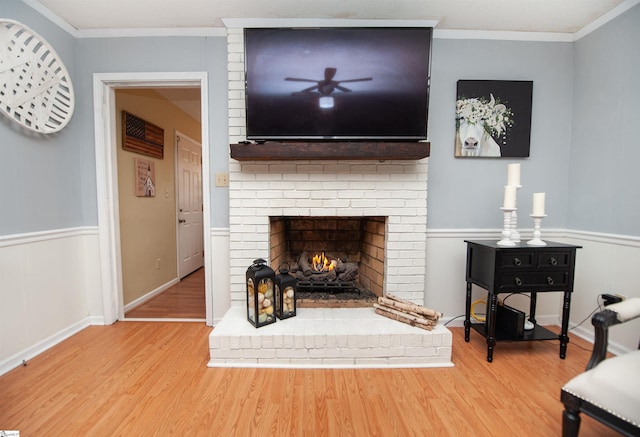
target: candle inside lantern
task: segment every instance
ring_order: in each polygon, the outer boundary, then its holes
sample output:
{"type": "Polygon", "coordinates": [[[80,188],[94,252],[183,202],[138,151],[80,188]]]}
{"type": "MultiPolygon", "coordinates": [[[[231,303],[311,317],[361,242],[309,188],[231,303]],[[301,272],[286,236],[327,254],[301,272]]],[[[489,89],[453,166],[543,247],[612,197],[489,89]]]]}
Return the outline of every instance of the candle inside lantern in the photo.
{"type": "Polygon", "coordinates": [[[535,216],[544,216],[545,214],[545,193],[534,193],[533,196],[533,211],[532,215],[535,216]]]}
{"type": "Polygon", "coordinates": [[[520,163],[514,163],[512,164],[508,164],[507,173],[508,171],[507,178],[507,185],[521,186],[520,185],[520,163]]]}
{"type": "Polygon", "coordinates": [[[516,199],[516,190],[517,190],[516,186],[512,185],[507,185],[506,187],[505,185],[504,198],[503,207],[506,209],[515,209],[516,199]]]}

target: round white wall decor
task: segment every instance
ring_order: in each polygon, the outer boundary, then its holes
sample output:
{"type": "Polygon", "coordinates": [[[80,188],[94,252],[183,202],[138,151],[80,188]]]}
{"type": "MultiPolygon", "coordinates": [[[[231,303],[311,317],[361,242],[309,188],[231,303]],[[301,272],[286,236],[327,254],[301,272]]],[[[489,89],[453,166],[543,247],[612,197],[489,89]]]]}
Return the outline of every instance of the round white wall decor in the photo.
{"type": "Polygon", "coordinates": [[[39,35],[24,25],[12,20],[0,18],[0,112],[27,129],[46,134],[57,132],[66,126],[72,117],[74,106],[74,93],[70,77],[62,61],[52,47],[39,35]]]}

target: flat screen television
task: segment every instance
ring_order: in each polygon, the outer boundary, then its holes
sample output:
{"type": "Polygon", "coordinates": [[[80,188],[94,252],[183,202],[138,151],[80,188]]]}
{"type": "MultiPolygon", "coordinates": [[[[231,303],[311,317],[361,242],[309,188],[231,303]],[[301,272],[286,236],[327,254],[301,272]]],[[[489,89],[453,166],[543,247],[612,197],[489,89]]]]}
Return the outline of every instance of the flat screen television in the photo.
{"type": "Polygon", "coordinates": [[[417,141],[427,139],[427,129],[432,28],[381,27],[377,28],[247,28],[244,33],[245,55],[246,128],[248,140],[378,140],[417,141]]]}

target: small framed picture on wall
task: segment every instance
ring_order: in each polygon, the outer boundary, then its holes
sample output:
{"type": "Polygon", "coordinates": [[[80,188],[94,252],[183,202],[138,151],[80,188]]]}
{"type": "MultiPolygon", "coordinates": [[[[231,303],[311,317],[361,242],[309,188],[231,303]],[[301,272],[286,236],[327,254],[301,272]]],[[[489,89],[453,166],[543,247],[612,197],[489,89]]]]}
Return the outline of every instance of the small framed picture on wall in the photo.
{"type": "Polygon", "coordinates": [[[456,116],[455,157],[483,158],[520,157],[529,157],[530,143],[533,81],[473,80],[458,80],[457,85],[456,116]]]}
{"type": "Polygon", "coordinates": [[[136,189],[136,197],[155,197],[155,164],[152,160],[140,158],[134,158],[136,189]]]}

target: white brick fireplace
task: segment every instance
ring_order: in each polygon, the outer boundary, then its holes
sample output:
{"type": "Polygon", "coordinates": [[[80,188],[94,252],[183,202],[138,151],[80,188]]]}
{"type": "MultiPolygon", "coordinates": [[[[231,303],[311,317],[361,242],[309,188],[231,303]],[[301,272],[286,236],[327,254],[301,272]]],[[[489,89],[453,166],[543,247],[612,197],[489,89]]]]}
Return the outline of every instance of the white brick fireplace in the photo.
{"type": "Polygon", "coordinates": [[[270,238],[270,216],[333,217],[382,216],[387,217],[384,291],[423,305],[425,286],[426,208],[427,162],[376,162],[372,163],[356,161],[336,162],[238,162],[231,159],[229,176],[230,218],[231,301],[245,303],[245,271],[255,258],[269,260],[270,238]]]}
{"type": "MultiPolygon", "coordinates": [[[[229,168],[231,303],[245,303],[245,271],[255,258],[269,259],[269,216],[388,216],[386,235],[385,291],[424,305],[427,204],[427,159],[416,161],[281,161],[237,161],[230,158],[229,168]]],[[[242,29],[228,29],[229,111],[229,128],[230,144],[245,141],[244,50],[242,29]]]]}
{"type": "MultiPolygon", "coordinates": [[[[383,291],[424,305],[425,280],[427,205],[427,160],[385,161],[357,160],[333,161],[300,160],[290,161],[238,161],[230,158],[229,166],[230,254],[230,297],[232,307],[246,306],[245,273],[255,258],[270,259],[270,217],[350,217],[373,216],[386,218],[384,277],[383,291]]],[[[276,354],[260,354],[263,340],[271,348],[276,343],[287,343],[284,324],[303,326],[304,321],[288,319],[257,329],[249,325],[241,310],[236,308],[234,315],[244,325],[237,329],[231,328],[225,319],[214,329],[211,339],[211,366],[234,363],[244,354],[237,349],[243,341],[226,337],[234,330],[257,336],[254,340],[247,340],[249,363],[260,363],[260,356],[269,363],[276,361],[276,354]],[[220,349],[235,345],[234,351],[225,355],[220,349]]],[[[400,330],[409,329],[416,338],[400,340],[393,346],[395,357],[383,353],[383,358],[361,351],[371,345],[380,345],[369,333],[366,339],[354,340],[360,355],[373,362],[403,362],[408,365],[412,360],[397,357],[408,341],[414,346],[409,355],[424,355],[414,350],[424,349],[435,357],[431,364],[450,364],[451,337],[449,331],[440,324],[432,333],[391,321],[400,330]]],[[[230,142],[237,143],[244,140],[244,93],[242,29],[228,29],[230,142]]],[[[326,327],[331,334],[315,327],[312,334],[323,338],[319,343],[326,345],[327,341],[334,346],[326,356],[316,350],[294,351],[284,362],[313,362],[312,357],[332,363],[357,364],[358,360],[334,349],[342,341],[334,337],[336,313],[331,316],[329,308],[319,312],[298,308],[298,319],[306,315],[315,318],[320,314],[335,320],[326,327]]],[[[364,307],[364,320],[387,319],[372,314],[374,309],[364,307]]],[[[294,340],[289,343],[309,346],[314,340],[294,340]]],[[[420,357],[420,365],[430,364],[420,357]]]]}

